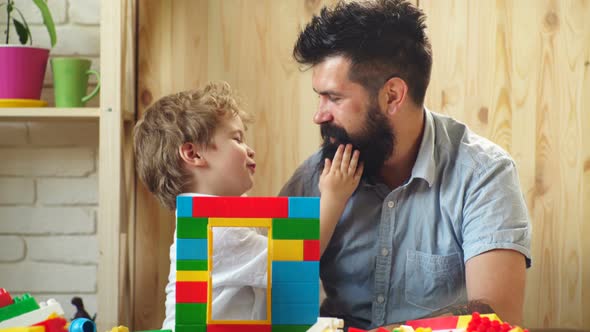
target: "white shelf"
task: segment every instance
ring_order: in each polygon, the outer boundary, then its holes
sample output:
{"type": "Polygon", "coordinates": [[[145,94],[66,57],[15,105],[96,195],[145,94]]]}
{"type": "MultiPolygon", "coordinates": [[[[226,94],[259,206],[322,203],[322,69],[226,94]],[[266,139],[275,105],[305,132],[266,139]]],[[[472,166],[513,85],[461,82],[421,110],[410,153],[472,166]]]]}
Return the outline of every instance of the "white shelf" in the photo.
{"type": "MultiPolygon", "coordinates": [[[[23,121],[46,120],[72,120],[99,119],[101,110],[100,108],[22,108],[0,108],[0,121],[23,121]]],[[[134,113],[126,111],[122,113],[124,121],[134,121],[134,113]]]]}
{"type": "Polygon", "coordinates": [[[100,115],[100,108],[0,108],[0,120],[12,120],[16,121],[41,120],[54,119],[58,120],[69,119],[98,119],[100,115]]]}

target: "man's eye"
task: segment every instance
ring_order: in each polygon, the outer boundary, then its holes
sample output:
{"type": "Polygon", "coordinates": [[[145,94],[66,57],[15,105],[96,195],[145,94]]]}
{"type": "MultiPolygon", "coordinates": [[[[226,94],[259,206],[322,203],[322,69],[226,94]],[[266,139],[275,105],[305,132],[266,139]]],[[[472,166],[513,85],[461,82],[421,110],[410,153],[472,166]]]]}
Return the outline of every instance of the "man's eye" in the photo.
{"type": "Polygon", "coordinates": [[[329,99],[331,102],[336,102],[340,101],[341,98],[337,97],[334,97],[330,96],[329,99]]]}

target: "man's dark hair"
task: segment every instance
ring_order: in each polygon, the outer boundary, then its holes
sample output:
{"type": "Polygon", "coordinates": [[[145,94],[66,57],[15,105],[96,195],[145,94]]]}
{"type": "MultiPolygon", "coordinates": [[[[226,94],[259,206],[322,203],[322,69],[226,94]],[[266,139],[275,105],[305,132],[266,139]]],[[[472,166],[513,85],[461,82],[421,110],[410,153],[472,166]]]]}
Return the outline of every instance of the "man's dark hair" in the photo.
{"type": "Polygon", "coordinates": [[[421,10],[410,3],[400,0],[379,0],[361,3],[355,2],[345,3],[341,1],[332,9],[323,8],[318,16],[314,16],[311,21],[300,34],[293,51],[294,58],[301,64],[313,66],[332,56],[343,56],[351,61],[351,67],[348,74],[350,80],[363,85],[369,93],[376,94],[386,81],[393,76],[403,79],[408,86],[411,99],[419,106],[423,105],[425,93],[429,83],[432,64],[432,56],[431,45],[425,33],[425,15],[421,10]]]}

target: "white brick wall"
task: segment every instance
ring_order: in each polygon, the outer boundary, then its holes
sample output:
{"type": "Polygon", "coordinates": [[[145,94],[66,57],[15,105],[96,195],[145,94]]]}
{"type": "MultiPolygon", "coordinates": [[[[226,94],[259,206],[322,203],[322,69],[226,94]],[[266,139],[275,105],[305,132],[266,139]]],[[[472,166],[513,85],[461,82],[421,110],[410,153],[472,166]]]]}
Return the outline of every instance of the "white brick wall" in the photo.
{"type": "MultiPolygon", "coordinates": [[[[71,297],[78,296],[83,298],[87,311],[91,314],[97,312],[96,294],[97,290],[96,278],[98,255],[98,247],[96,234],[98,126],[96,122],[79,121],[69,122],[0,122],[0,287],[5,288],[14,295],[30,293],[40,302],[54,297],[62,304],[68,319],[74,316],[74,307],[70,304],[71,297]]],[[[99,70],[100,0],[47,0],[57,28],[58,42],[51,52],[51,56],[82,56],[92,60],[94,69],[99,70]]],[[[30,0],[16,0],[16,4],[23,12],[32,30],[34,46],[49,47],[49,38],[37,9],[30,0]]],[[[52,104],[52,76],[49,65],[43,97],[52,104]]],[[[0,14],[0,22],[5,22],[5,17],[0,14]]],[[[97,105],[96,97],[90,105],[97,105]]]]}
{"type": "Polygon", "coordinates": [[[35,197],[34,182],[32,179],[22,178],[0,178],[0,188],[2,188],[0,191],[0,201],[4,204],[33,204],[35,197]]]}

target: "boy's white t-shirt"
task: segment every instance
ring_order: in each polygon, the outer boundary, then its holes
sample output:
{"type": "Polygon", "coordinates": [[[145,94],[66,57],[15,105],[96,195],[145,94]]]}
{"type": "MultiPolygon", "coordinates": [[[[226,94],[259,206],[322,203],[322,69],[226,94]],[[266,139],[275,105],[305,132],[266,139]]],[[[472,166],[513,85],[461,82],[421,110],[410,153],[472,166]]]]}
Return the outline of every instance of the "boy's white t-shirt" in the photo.
{"type": "MultiPolygon", "coordinates": [[[[268,239],[264,231],[257,228],[235,227],[214,227],[213,232],[213,246],[214,250],[212,260],[213,264],[212,281],[212,319],[229,320],[266,320],[266,308],[268,239]]],[[[165,289],[166,293],[166,316],[162,329],[175,330],[176,282],[176,229],[175,231],[174,240],[170,248],[170,268],[169,281],[165,289]]],[[[207,196],[196,194],[183,194],[183,196],[207,196]]]]}

